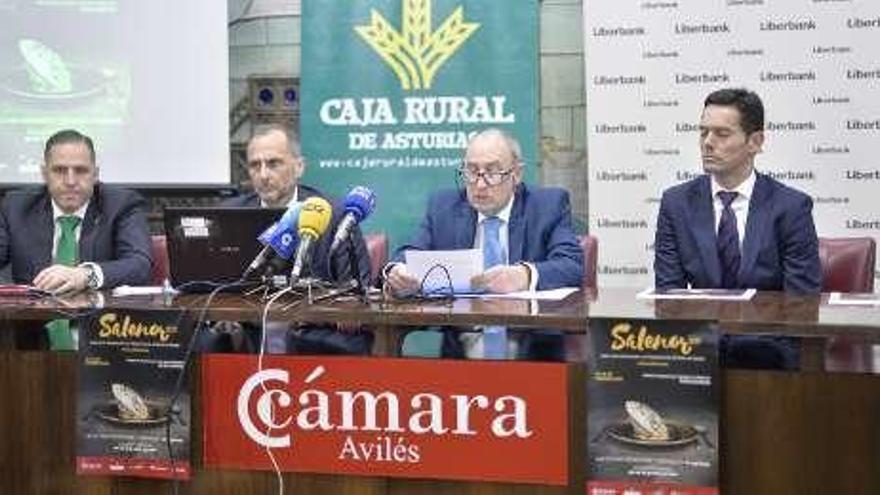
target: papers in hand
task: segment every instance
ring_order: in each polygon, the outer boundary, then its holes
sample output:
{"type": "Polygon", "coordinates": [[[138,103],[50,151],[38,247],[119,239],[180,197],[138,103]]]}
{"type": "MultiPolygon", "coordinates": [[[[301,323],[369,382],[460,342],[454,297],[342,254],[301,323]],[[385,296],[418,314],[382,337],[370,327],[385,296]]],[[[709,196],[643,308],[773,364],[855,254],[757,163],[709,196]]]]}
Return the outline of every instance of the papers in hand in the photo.
{"type": "Polygon", "coordinates": [[[701,300],[738,301],[749,301],[755,294],[757,289],[661,289],[649,288],[644,290],[637,295],[637,299],[665,299],[688,300],[696,299],[701,300]]]}
{"type": "Polygon", "coordinates": [[[471,279],[483,271],[483,256],[481,251],[476,249],[466,250],[430,251],[408,250],[404,253],[407,270],[422,283],[422,295],[481,293],[481,290],[472,288],[471,279]]]}

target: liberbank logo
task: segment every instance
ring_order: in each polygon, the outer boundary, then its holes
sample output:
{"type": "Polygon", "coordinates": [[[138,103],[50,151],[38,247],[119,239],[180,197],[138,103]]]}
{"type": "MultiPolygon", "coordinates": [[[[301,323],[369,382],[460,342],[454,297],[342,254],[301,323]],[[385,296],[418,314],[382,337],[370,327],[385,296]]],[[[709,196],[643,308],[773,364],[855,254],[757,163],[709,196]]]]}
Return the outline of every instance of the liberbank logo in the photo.
{"type": "Polygon", "coordinates": [[[432,31],[432,0],[402,0],[402,27],[399,31],[380,13],[372,9],[369,24],[354,27],[355,31],[380,57],[396,74],[403,90],[430,89],[436,74],[443,64],[452,57],[480,26],[480,24],[465,21],[463,6],[458,6],[443,22],[436,30],[432,31]]]}

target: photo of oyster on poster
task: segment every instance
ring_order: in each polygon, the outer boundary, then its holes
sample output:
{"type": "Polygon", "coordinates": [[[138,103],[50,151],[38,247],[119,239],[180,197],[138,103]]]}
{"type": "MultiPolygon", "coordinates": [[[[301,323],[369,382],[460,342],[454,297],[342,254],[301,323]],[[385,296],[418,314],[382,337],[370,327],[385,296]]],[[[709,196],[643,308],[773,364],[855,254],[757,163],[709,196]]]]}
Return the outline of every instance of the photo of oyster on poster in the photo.
{"type": "Polygon", "coordinates": [[[636,486],[644,493],[718,494],[718,332],[714,324],[709,322],[659,320],[628,320],[594,319],[590,321],[587,390],[587,494],[617,494],[636,486]]]}
{"type": "Polygon", "coordinates": [[[192,326],[184,314],[178,311],[132,311],[106,310],[83,322],[80,329],[79,386],[77,401],[77,473],[84,474],[188,479],[190,475],[190,402],[188,380],[180,381],[192,326]]]}
{"type": "Polygon", "coordinates": [[[129,386],[121,383],[112,383],[110,387],[112,395],[112,400],[108,400],[94,407],[90,412],[103,421],[108,423],[120,425],[141,426],[161,425],[167,422],[176,422],[182,425],[184,421],[180,416],[181,409],[179,404],[174,405],[170,404],[170,397],[166,397],[161,400],[146,399],[129,386]]]}

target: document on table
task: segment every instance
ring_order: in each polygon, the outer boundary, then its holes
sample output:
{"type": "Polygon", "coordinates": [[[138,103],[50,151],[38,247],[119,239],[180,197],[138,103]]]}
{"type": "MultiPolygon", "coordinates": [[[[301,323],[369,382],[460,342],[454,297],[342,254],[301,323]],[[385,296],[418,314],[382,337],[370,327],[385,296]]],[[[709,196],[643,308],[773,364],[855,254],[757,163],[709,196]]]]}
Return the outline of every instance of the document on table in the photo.
{"type": "Polygon", "coordinates": [[[508,293],[500,293],[464,294],[455,294],[460,297],[490,299],[526,299],[538,301],[558,301],[564,299],[573,293],[578,291],[579,287],[564,287],[555,289],[530,291],[520,291],[508,293]]]}
{"type": "Polygon", "coordinates": [[[828,302],[829,305],[849,305],[872,306],[880,305],[880,294],[868,293],[848,293],[832,292],[829,297],[828,302]]]}
{"type": "Polygon", "coordinates": [[[481,250],[474,249],[466,250],[441,250],[431,251],[409,250],[404,252],[406,269],[423,284],[421,292],[425,295],[443,294],[447,295],[452,294],[456,295],[482,292],[471,287],[471,279],[483,271],[483,256],[481,250]]]}
{"type": "Polygon", "coordinates": [[[757,289],[713,289],[709,288],[703,289],[656,289],[652,287],[644,290],[637,295],[637,299],[664,299],[687,300],[749,301],[755,294],[757,289]]]}

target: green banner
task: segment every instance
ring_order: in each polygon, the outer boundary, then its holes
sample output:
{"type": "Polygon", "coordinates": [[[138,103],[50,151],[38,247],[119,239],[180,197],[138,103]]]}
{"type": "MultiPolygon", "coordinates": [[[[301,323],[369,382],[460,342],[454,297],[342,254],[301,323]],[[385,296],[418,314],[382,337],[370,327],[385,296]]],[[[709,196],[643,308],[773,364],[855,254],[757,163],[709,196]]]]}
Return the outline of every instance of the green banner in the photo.
{"type": "Polygon", "coordinates": [[[488,127],[503,128],[518,138],[522,144],[527,180],[535,180],[538,151],[538,0],[487,0],[305,0],[302,15],[302,96],[301,119],[302,149],[307,162],[305,181],[341,198],[356,184],[374,189],[378,199],[376,212],[363,227],[368,232],[385,231],[395,246],[407,240],[424,212],[427,195],[439,188],[457,186],[455,173],[471,134],[488,127]]]}

